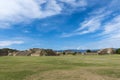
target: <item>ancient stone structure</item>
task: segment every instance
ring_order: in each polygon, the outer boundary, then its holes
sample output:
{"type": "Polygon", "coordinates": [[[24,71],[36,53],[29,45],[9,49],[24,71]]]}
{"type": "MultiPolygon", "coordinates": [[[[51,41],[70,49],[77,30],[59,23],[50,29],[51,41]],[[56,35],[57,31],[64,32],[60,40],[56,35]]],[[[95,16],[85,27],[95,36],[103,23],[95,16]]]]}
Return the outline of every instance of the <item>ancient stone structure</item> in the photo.
{"type": "Polygon", "coordinates": [[[97,52],[97,53],[101,55],[108,54],[114,54],[115,53],[115,49],[113,48],[105,48],[107,49],[102,49],[97,52]]]}
{"type": "Polygon", "coordinates": [[[31,56],[42,56],[46,54],[47,53],[43,50],[45,49],[34,48],[32,49],[29,50],[29,51],[31,54],[31,56]]]}
{"type": "Polygon", "coordinates": [[[6,48],[2,48],[4,49],[0,49],[0,56],[8,56],[10,52],[11,53],[16,52],[18,50],[6,48]]]}
{"type": "Polygon", "coordinates": [[[30,53],[26,50],[24,51],[20,51],[9,53],[8,56],[30,56],[30,53]]]}
{"type": "Polygon", "coordinates": [[[31,54],[31,56],[56,56],[56,53],[51,49],[45,49],[33,48],[34,49],[30,49],[29,51],[31,54]]]}
{"type": "Polygon", "coordinates": [[[9,53],[8,56],[56,56],[56,54],[53,50],[49,49],[44,49],[34,48],[32,49],[27,50],[23,51],[20,51],[9,53]]]}

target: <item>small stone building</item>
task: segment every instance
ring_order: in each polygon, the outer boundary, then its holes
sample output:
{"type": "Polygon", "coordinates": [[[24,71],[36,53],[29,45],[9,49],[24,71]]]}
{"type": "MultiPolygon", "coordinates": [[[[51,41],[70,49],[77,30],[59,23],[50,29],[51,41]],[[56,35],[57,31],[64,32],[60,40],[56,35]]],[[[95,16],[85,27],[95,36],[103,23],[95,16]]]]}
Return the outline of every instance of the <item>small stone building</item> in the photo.
{"type": "Polygon", "coordinates": [[[98,51],[98,54],[102,55],[107,54],[114,54],[115,53],[115,49],[113,48],[104,48],[106,49],[102,49],[98,51]]]}

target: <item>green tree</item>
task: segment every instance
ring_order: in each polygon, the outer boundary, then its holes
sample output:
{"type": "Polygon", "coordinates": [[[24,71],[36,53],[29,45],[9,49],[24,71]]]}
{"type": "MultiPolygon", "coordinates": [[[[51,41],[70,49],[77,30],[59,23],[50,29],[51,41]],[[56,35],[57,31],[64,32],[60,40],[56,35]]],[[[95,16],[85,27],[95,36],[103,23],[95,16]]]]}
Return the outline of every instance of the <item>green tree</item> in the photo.
{"type": "Polygon", "coordinates": [[[67,53],[63,52],[63,56],[64,55],[67,53]]]}
{"type": "Polygon", "coordinates": [[[116,54],[120,54],[120,48],[116,50],[116,54]]]}
{"type": "Polygon", "coordinates": [[[92,51],[89,49],[85,51],[88,53],[90,53],[92,51]]]}

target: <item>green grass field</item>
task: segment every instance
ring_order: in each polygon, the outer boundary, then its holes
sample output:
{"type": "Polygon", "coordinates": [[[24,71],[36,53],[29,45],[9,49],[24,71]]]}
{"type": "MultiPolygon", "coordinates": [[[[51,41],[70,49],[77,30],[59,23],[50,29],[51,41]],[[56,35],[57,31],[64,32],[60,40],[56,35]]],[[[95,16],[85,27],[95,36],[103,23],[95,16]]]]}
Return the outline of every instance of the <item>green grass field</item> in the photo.
{"type": "Polygon", "coordinates": [[[64,56],[40,57],[0,57],[0,80],[120,80],[120,55],[86,55],[84,56],[80,55],[78,56],[64,56]]]}

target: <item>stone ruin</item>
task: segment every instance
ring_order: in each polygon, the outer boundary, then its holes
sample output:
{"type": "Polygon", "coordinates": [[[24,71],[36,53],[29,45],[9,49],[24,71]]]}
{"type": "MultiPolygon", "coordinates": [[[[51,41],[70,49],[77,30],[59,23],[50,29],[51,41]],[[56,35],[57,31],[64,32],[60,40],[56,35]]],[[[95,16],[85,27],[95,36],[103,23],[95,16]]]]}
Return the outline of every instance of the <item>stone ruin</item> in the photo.
{"type": "Polygon", "coordinates": [[[110,54],[114,54],[115,53],[115,49],[113,48],[104,48],[106,49],[102,49],[97,52],[99,55],[110,54]]]}
{"type": "Polygon", "coordinates": [[[56,52],[55,52],[51,49],[45,49],[33,48],[34,49],[30,49],[29,51],[31,54],[31,56],[56,56],[56,52]]]}
{"type": "Polygon", "coordinates": [[[56,56],[56,53],[51,49],[44,49],[35,48],[27,50],[23,51],[20,51],[9,53],[8,56],[56,56]]]}
{"type": "Polygon", "coordinates": [[[17,51],[19,51],[15,49],[3,48],[4,49],[0,49],[0,56],[8,56],[9,53],[12,53],[17,51]]]}
{"type": "MultiPolygon", "coordinates": [[[[1,49],[0,50],[0,56],[57,56],[61,55],[51,49],[45,49],[35,48],[27,50],[21,51],[13,49],[5,48],[1,49]]],[[[114,54],[116,50],[113,48],[104,48],[106,49],[102,49],[95,53],[96,54],[102,55],[107,54],[114,54]]],[[[65,54],[73,54],[73,51],[69,50],[65,50],[65,52],[64,50],[65,54]]],[[[90,54],[91,56],[91,53],[90,54]]]]}

